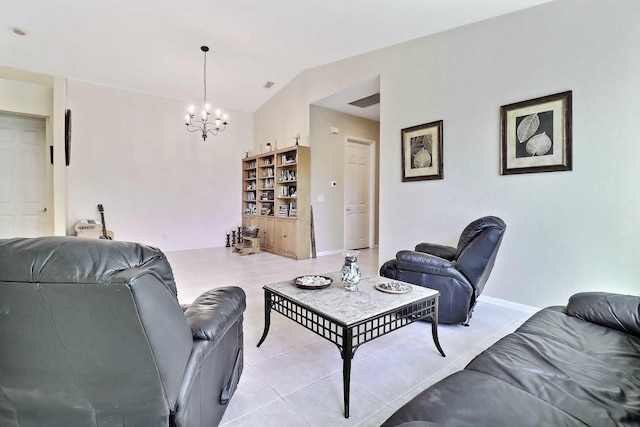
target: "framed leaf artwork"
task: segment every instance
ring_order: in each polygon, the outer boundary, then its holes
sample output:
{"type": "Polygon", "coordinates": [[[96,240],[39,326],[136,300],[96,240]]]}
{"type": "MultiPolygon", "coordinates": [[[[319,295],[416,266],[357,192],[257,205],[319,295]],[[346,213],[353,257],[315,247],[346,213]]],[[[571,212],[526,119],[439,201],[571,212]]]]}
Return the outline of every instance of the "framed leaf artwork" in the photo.
{"type": "Polygon", "coordinates": [[[569,91],[507,105],[501,107],[501,175],[542,172],[565,171],[572,171],[572,92],[569,91]]]}
{"type": "Polygon", "coordinates": [[[401,129],[402,153],[403,182],[409,181],[443,179],[443,120],[401,129]]]}

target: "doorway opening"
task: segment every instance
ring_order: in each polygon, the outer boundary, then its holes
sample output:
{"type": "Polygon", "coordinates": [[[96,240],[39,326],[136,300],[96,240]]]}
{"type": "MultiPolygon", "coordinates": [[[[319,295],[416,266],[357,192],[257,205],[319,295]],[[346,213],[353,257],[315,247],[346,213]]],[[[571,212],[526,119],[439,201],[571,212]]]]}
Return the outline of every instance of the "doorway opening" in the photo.
{"type": "Polygon", "coordinates": [[[344,222],[344,249],[359,249],[374,247],[375,225],[375,208],[376,204],[375,185],[375,141],[353,137],[346,137],[345,158],[344,222]]]}
{"type": "Polygon", "coordinates": [[[23,237],[38,237],[52,234],[53,227],[52,202],[52,178],[53,170],[46,141],[46,120],[42,118],[4,113],[0,113],[0,238],[23,237]]]}

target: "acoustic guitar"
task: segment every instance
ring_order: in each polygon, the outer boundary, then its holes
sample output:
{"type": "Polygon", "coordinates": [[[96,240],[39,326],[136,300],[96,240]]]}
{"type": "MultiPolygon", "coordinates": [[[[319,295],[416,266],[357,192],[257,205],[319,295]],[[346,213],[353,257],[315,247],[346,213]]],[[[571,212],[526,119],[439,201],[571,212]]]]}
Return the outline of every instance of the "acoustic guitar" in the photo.
{"type": "Polygon", "coordinates": [[[104,209],[102,204],[98,204],[97,208],[100,213],[101,217],[102,225],[102,235],[98,238],[101,239],[113,240],[115,234],[111,231],[107,231],[104,216],[104,209]]]}

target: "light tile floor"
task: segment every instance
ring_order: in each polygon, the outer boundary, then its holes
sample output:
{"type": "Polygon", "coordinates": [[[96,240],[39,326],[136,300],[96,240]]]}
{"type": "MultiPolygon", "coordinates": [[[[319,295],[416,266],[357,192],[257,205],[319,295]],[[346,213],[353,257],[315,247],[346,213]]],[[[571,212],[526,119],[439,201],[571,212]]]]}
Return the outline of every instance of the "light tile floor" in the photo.
{"type": "MultiPolygon", "coordinates": [[[[481,296],[469,327],[439,324],[439,340],[448,357],[442,358],[432,342],[430,323],[417,322],[366,344],[358,349],[353,360],[349,420],[343,417],[342,376],[342,361],[337,347],[302,327],[274,312],[268,337],[260,348],[255,347],[264,328],[264,312],[263,285],[307,274],[318,274],[339,270],[344,262],[341,253],[297,261],[267,253],[242,256],[228,248],[167,252],[167,256],[174,269],[180,303],[189,303],[204,291],[219,286],[234,285],[242,287],[247,295],[247,308],[244,315],[245,367],[238,388],[220,424],[225,427],[264,426],[292,427],[297,426],[378,426],[400,407],[428,386],[463,367],[480,352],[517,327],[530,316],[531,312],[483,301],[481,296]]],[[[363,274],[377,275],[379,264],[377,249],[367,249],[360,252],[359,264],[363,274]]]]}

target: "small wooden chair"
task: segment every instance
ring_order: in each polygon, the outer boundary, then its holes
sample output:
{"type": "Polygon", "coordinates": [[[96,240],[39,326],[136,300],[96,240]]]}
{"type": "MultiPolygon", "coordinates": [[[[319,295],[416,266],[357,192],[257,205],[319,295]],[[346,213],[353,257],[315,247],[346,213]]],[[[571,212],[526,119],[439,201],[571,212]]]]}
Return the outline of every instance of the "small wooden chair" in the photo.
{"type": "Polygon", "coordinates": [[[240,255],[246,255],[254,253],[256,254],[260,253],[260,239],[258,236],[258,228],[249,230],[245,226],[243,229],[242,236],[243,242],[234,245],[234,249],[240,252],[240,255]]]}

